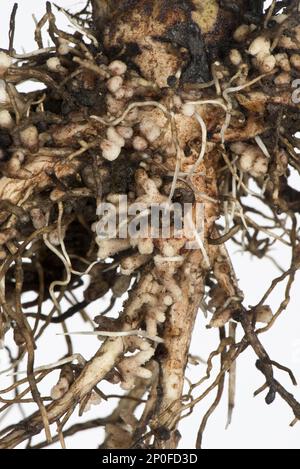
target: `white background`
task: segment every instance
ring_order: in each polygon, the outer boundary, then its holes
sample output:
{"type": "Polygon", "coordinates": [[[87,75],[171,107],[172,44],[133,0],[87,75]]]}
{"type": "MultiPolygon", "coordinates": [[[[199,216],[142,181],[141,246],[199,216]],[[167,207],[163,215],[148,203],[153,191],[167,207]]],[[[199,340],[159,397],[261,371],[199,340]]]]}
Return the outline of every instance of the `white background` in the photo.
{"type": "MultiPolygon", "coordinates": [[[[218,409],[209,421],[204,438],[204,448],[282,448],[300,448],[300,423],[293,428],[288,427],[294,416],[285,403],[278,397],[272,406],[266,406],[263,394],[254,399],[253,392],[263,384],[263,377],[255,368],[256,359],[252,351],[247,351],[238,359],[237,401],[232,426],[225,432],[226,414],[226,395],[218,409]]],[[[300,383],[300,326],[299,293],[300,284],[298,275],[292,294],[292,300],[287,310],[269,333],[260,338],[273,359],[293,369],[300,383]]],[[[240,287],[246,293],[245,306],[258,303],[272,279],[280,273],[268,259],[262,260],[252,259],[248,256],[237,252],[237,247],[232,245],[231,250],[233,262],[240,282],[240,287]]],[[[20,0],[16,23],[15,46],[19,53],[24,49],[27,53],[36,48],[33,38],[34,23],[32,17],[32,12],[39,19],[45,11],[45,0],[20,0]]],[[[35,366],[53,362],[65,355],[66,351],[63,339],[56,336],[56,332],[61,332],[60,326],[55,326],[45,334],[40,344],[35,366]]],[[[209,353],[214,350],[218,342],[217,332],[204,329],[208,321],[199,313],[192,346],[192,353],[207,359],[209,353]]],[[[192,416],[182,421],[180,428],[182,435],[181,448],[193,448],[198,427],[202,417],[214,397],[214,395],[197,407],[192,416]]],[[[83,432],[67,440],[67,448],[96,448],[103,436],[102,430],[97,429],[83,432]]],[[[7,47],[7,43],[9,16],[14,2],[10,0],[0,0],[0,47],[7,47]]],[[[75,351],[83,354],[86,359],[92,356],[100,345],[96,338],[77,337],[73,340],[75,351]]],[[[80,420],[101,417],[109,414],[112,405],[117,403],[115,399],[94,408],[80,420]]],[[[278,261],[283,267],[289,266],[290,254],[282,245],[275,253],[278,261]]],[[[271,306],[275,309],[282,302],[285,283],[277,288],[271,299],[271,306]]],[[[44,395],[48,395],[52,386],[56,383],[57,373],[53,372],[40,388],[44,395]]],[[[283,384],[287,386],[300,401],[300,387],[293,388],[285,374],[281,372],[276,374],[283,384]]],[[[196,382],[205,372],[205,365],[190,367],[189,375],[196,382]]],[[[21,417],[20,410],[14,410],[2,422],[0,413],[0,426],[18,421],[21,417]]],[[[69,330],[82,330],[88,326],[73,318],[68,321],[69,330]]],[[[66,8],[80,6],[82,2],[66,0],[57,0],[57,4],[66,8]]],[[[0,351],[0,371],[7,367],[7,356],[5,351],[0,351]]],[[[94,303],[90,308],[92,318],[106,305],[94,303]]],[[[101,384],[101,388],[105,393],[116,392],[115,388],[101,384]]],[[[0,388],[6,387],[7,381],[4,375],[0,375],[0,388]]],[[[25,408],[27,415],[37,408],[31,405],[25,408]]],[[[60,25],[68,29],[66,21],[60,16],[60,25]]],[[[71,418],[69,425],[79,419],[76,415],[71,418]]],[[[298,179],[294,178],[293,185],[298,184],[298,179]]],[[[40,436],[33,440],[40,441],[40,436]]],[[[54,444],[51,448],[60,447],[54,444]]],[[[201,390],[208,386],[204,384],[201,390]]]]}

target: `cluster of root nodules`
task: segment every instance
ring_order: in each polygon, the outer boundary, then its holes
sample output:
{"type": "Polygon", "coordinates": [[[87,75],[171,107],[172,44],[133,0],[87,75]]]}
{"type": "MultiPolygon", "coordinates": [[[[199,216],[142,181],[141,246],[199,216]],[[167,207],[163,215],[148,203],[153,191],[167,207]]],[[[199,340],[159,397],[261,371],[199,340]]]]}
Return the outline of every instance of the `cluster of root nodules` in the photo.
{"type": "MultiPolygon", "coordinates": [[[[36,402],[37,412],[14,426],[9,425],[1,430],[0,448],[11,448],[26,440],[30,448],[32,436],[46,430],[46,440],[34,447],[42,447],[58,440],[64,448],[67,436],[88,428],[105,427],[104,448],[173,447],[179,442],[178,422],[211,392],[217,391],[217,397],[205,416],[198,431],[197,446],[201,446],[202,435],[210,415],[220,403],[225,387],[229,381],[229,424],[235,398],[235,363],[240,353],[250,347],[257,354],[257,368],[262,374],[262,387],[256,393],[265,392],[268,405],[279,395],[290,406],[295,424],[300,418],[300,405],[274,377],[274,367],[288,373],[295,385],[295,378],[290,370],[271,360],[260,341],[260,334],[268,331],[288,306],[291,290],[300,262],[298,222],[300,194],[287,183],[292,172],[300,172],[298,146],[299,104],[294,82],[300,75],[300,28],[297,2],[291,2],[281,11],[273,1],[272,5],[256,24],[242,23],[234,33],[229,47],[220,60],[211,63],[212,82],[193,85],[180,82],[180,69],[170,87],[160,88],[123,58],[106,56],[91,27],[91,17],[85,9],[78,15],[67,15],[75,30],[72,35],[59,29],[49,2],[45,15],[37,25],[35,35],[39,49],[31,53],[16,54],[13,47],[15,8],[10,22],[10,49],[0,51],[0,276],[0,341],[11,363],[1,374],[12,373],[11,384],[0,392],[1,416],[12,408],[36,402]],[[139,237],[99,237],[97,208],[102,201],[117,205],[119,195],[127,195],[129,205],[141,201],[149,210],[153,204],[165,203],[172,213],[172,203],[204,203],[203,233],[192,232],[191,237],[152,238],[144,225],[139,237]],[[224,244],[230,240],[260,260],[268,257],[281,272],[258,304],[250,309],[245,306],[224,244]],[[209,357],[204,377],[197,359],[188,353],[196,313],[200,305],[205,314],[202,320],[210,328],[219,329],[220,345],[209,357]],[[64,336],[52,336],[51,349],[55,349],[55,341],[65,341],[68,353],[55,363],[36,368],[35,359],[40,353],[39,340],[54,324],[61,324],[64,336]],[[106,416],[107,382],[114,386],[120,401],[110,415],[68,427],[68,419],[79,407],[79,415],[96,405],[106,416]],[[72,319],[82,316],[82,332],[98,335],[100,348],[91,361],[86,362],[85,351],[72,346],[72,319]],[[271,255],[275,244],[291,251],[291,262],[287,269],[277,264],[271,255]],[[268,304],[269,295],[285,280],[285,295],[277,311],[272,311],[268,304]],[[44,84],[43,90],[21,93],[17,86],[29,79],[44,84]],[[60,374],[54,378],[46,396],[39,392],[40,381],[58,370],[60,374]],[[186,363],[199,370],[199,382],[185,382],[186,363]],[[43,44],[41,30],[46,24],[53,44],[49,47],[43,44]],[[112,310],[116,301],[129,293],[117,316],[112,310]],[[106,311],[98,301],[105,296],[112,299],[106,311]],[[215,366],[214,356],[220,356],[220,368],[211,380],[215,366]],[[243,333],[242,340],[235,339],[237,326],[243,333]],[[193,250],[186,249],[186,242],[197,243],[193,250]],[[17,373],[24,365],[27,371],[24,378],[17,373]]],[[[188,216],[193,227],[195,214],[192,209],[188,216]]]]}

